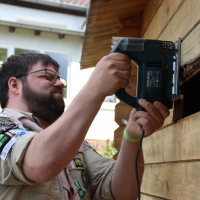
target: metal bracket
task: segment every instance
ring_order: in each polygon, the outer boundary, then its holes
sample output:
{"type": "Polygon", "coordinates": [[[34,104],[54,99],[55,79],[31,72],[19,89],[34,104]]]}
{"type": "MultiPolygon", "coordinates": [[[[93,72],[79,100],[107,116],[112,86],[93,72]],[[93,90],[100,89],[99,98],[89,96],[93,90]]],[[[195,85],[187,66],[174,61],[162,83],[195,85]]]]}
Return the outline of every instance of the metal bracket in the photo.
{"type": "Polygon", "coordinates": [[[179,78],[180,68],[180,64],[181,48],[181,38],[179,38],[175,43],[175,49],[177,50],[176,55],[174,58],[175,60],[173,64],[173,72],[174,70],[173,79],[172,95],[172,97],[173,101],[174,100],[179,97],[179,78]]]}

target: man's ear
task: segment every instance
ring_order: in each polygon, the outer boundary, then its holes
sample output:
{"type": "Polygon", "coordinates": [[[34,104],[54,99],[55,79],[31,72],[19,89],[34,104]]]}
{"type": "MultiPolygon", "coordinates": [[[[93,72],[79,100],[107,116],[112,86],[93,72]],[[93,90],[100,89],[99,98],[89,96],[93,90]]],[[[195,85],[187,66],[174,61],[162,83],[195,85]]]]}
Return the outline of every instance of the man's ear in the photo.
{"type": "Polygon", "coordinates": [[[11,77],[8,82],[8,86],[10,91],[15,94],[18,95],[19,95],[21,88],[22,84],[20,80],[15,77],[11,77]]]}

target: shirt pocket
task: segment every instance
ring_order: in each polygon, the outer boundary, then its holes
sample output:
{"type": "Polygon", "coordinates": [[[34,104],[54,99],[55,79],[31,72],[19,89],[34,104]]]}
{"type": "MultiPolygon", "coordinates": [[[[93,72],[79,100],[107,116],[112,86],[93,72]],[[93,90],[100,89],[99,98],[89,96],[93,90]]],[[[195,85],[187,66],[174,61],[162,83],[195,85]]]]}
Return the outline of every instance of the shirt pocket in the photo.
{"type": "Polygon", "coordinates": [[[34,186],[31,186],[31,192],[33,195],[32,194],[33,199],[36,199],[36,197],[40,197],[40,199],[47,199],[51,200],[55,199],[55,200],[59,199],[60,200],[61,198],[60,190],[59,189],[57,177],[51,181],[47,182],[36,183],[34,186]]]}

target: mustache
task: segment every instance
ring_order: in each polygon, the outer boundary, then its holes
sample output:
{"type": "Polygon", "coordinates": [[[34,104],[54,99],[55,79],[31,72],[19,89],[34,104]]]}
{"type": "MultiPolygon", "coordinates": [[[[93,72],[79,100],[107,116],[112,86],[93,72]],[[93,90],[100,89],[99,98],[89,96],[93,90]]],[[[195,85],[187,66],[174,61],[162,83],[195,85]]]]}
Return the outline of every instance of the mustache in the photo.
{"type": "Polygon", "coordinates": [[[54,93],[59,92],[63,94],[64,90],[61,88],[57,86],[53,88],[52,87],[51,93],[54,93]]]}

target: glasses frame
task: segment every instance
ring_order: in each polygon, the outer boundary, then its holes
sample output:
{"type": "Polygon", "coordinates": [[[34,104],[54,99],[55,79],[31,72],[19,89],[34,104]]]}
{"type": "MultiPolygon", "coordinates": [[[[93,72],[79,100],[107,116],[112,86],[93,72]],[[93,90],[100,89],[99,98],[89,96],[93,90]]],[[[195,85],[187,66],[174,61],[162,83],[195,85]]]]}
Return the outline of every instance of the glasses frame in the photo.
{"type": "Polygon", "coordinates": [[[48,80],[53,83],[55,83],[57,80],[58,78],[64,85],[63,89],[64,88],[68,87],[67,86],[67,81],[63,78],[59,76],[52,70],[44,68],[44,69],[39,70],[31,72],[17,76],[15,77],[18,78],[23,76],[27,76],[29,74],[36,73],[41,71],[45,71],[45,76],[47,79],[48,80]],[[49,80],[49,79],[46,74],[47,72],[47,70],[49,70],[55,74],[56,74],[56,79],[53,81],[49,80]]]}

